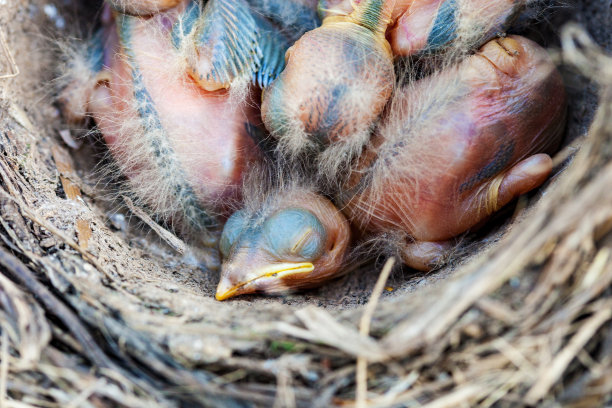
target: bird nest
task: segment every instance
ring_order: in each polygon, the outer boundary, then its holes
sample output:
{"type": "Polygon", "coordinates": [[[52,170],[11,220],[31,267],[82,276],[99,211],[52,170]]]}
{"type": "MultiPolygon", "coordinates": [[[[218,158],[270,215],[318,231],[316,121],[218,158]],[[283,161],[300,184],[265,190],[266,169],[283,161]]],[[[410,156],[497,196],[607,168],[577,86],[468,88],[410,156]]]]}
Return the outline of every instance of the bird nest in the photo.
{"type": "MultiPolygon", "coordinates": [[[[612,59],[604,55],[612,46],[612,18],[608,2],[586,1],[564,11],[591,33],[573,24],[560,31],[562,47],[553,52],[564,69],[571,101],[567,145],[555,158],[557,174],[539,194],[518,202],[514,216],[476,239],[468,254],[433,274],[417,275],[395,270],[386,281],[388,270],[375,262],[321,289],[279,298],[246,297],[225,303],[213,300],[219,272],[194,261],[184,243],[125,201],[120,208],[96,171],[97,146],[67,127],[50,100],[56,58],[50,38],[66,38],[69,26],[90,22],[88,11],[71,2],[9,1],[0,8],[0,320],[0,406],[124,407],[213,406],[345,406],[394,407],[520,406],[524,405],[592,407],[612,403],[612,69],[612,59]]],[[[546,25],[561,27],[555,19],[546,25]]]]}

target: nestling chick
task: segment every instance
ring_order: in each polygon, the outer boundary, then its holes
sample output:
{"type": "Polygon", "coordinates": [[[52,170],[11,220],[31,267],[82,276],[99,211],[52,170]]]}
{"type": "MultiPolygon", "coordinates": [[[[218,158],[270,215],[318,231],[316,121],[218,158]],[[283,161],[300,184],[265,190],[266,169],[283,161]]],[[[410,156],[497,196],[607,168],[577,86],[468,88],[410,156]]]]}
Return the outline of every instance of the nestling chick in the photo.
{"type": "MultiPolygon", "coordinates": [[[[394,54],[400,56],[406,56],[444,51],[451,54],[464,54],[480,46],[492,38],[498,33],[506,31],[516,16],[528,5],[539,3],[537,0],[397,0],[391,16],[392,21],[388,28],[387,35],[394,54]]],[[[347,14],[351,12],[354,4],[359,4],[364,0],[320,0],[320,9],[323,15],[347,14]]]]}
{"type": "Polygon", "coordinates": [[[248,130],[259,124],[257,107],[246,100],[235,101],[227,91],[205,92],[187,76],[183,57],[172,44],[172,21],[179,21],[180,8],[145,19],[118,14],[106,28],[106,38],[104,44],[105,66],[97,75],[97,82],[90,98],[87,109],[94,118],[119,168],[129,179],[131,192],[137,197],[138,203],[161,219],[172,223],[179,229],[207,240],[208,228],[218,226],[218,215],[224,214],[231,202],[239,199],[243,169],[259,159],[259,151],[248,130]]]}
{"type": "Polygon", "coordinates": [[[287,64],[285,69],[263,94],[262,115],[266,127],[279,142],[280,149],[286,157],[292,157],[333,144],[340,144],[345,151],[351,151],[348,156],[358,152],[369,137],[371,127],[383,109],[392,91],[395,79],[391,49],[384,35],[394,4],[393,0],[368,0],[362,2],[349,16],[327,17],[321,27],[307,33],[288,50],[286,56],[287,64]]]}
{"type": "Polygon", "coordinates": [[[279,294],[298,289],[320,286],[323,282],[339,275],[344,262],[350,240],[350,231],[348,221],[330,201],[309,188],[294,185],[284,188],[279,188],[275,192],[258,195],[250,206],[233,214],[226,223],[220,242],[220,249],[224,258],[221,276],[216,295],[217,300],[224,300],[238,295],[254,293],[279,294]]]}
{"type": "Polygon", "coordinates": [[[396,245],[405,263],[418,269],[428,269],[439,261],[447,245],[445,241],[470,229],[518,196],[538,187],[546,180],[552,169],[550,154],[558,147],[563,133],[566,113],[566,99],[562,79],[545,51],[532,41],[516,36],[490,41],[476,54],[455,67],[419,81],[396,92],[387,117],[352,175],[349,190],[340,195],[344,210],[351,222],[367,235],[385,234],[394,236],[396,245]]]}

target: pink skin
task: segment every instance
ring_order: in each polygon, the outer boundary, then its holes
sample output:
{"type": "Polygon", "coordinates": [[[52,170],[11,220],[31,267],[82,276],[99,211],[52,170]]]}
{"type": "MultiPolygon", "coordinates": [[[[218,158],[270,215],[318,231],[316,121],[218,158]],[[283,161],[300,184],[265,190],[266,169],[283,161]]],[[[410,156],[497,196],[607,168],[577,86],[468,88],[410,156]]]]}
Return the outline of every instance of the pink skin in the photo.
{"type": "MultiPolygon", "coordinates": [[[[414,0],[397,18],[392,28],[388,31],[387,35],[395,55],[407,56],[415,54],[425,49],[427,45],[427,41],[439,7],[442,2],[441,0],[414,0]]],[[[525,1],[519,0],[474,0],[472,1],[463,1],[461,5],[461,13],[459,24],[471,27],[487,26],[493,29],[499,29],[513,12],[516,5],[525,1]]],[[[483,32],[479,35],[483,36],[490,33],[483,32]]],[[[465,29],[468,27],[459,27],[459,29],[465,29]]]]}
{"type": "Polygon", "coordinates": [[[403,261],[416,268],[425,269],[438,262],[450,244],[443,242],[477,225],[518,196],[538,187],[546,180],[552,169],[552,160],[548,154],[556,150],[564,130],[566,100],[561,78],[543,49],[525,38],[513,37],[488,42],[478,53],[454,69],[450,69],[435,77],[422,80],[396,96],[395,107],[419,112],[419,105],[436,102],[436,91],[443,97],[449,97],[448,90],[454,87],[468,90],[458,100],[439,107],[439,116],[435,107],[428,111],[431,119],[413,123],[405,136],[397,135],[398,127],[402,128],[402,112],[383,125],[367,161],[372,164],[381,155],[389,161],[384,171],[374,172],[374,179],[364,191],[351,199],[345,208],[350,220],[364,232],[375,233],[394,231],[409,235],[403,261]]]}
{"type": "Polygon", "coordinates": [[[133,15],[150,15],[155,14],[176,6],[182,0],[107,0],[109,4],[118,11],[133,15]]]}
{"type": "MultiPolygon", "coordinates": [[[[354,9],[353,5],[356,6],[360,4],[363,0],[326,0],[322,2],[323,8],[323,15],[324,17],[336,15],[343,15],[350,14],[354,9]]],[[[396,0],[394,8],[391,17],[392,22],[397,20],[397,18],[416,0],[396,0]]]]}
{"type": "MultiPolygon", "coordinates": [[[[429,36],[440,6],[445,0],[397,0],[392,15],[392,21],[389,25],[386,35],[394,54],[400,56],[410,56],[426,49],[429,36]]],[[[515,4],[524,2],[515,0],[477,0],[467,1],[461,1],[462,22],[466,24],[466,19],[473,19],[476,26],[480,22],[493,27],[499,27],[509,16],[515,4]]],[[[349,14],[352,10],[351,0],[326,0],[326,8],[328,12],[324,15],[349,14]]],[[[363,0],[353,0],[353,4],[358,4],[363,0]]]]}
{"type": "MultiPolygon", "coordinates": [[[[155,106],[162,126],[191,187],[204,208],[222,210],[228,204],[227,199],[237,198],[244,168],[258,157],[258,150],[245,128],[245,122],[258,123],[258,111],[254,103],[232,101],[227,91],[207,92],[198,87],[186,74],[180,57],[175,51],[165,30],[164,16],[156,16],[149,19],[134,19],[131,44],[135,62],[140,68],[144,84],[155,106]]],[[[114,24],[109,29],[110,34],[106,46],[109,56],[108,66],[99,76],[100,81],[94,91],[89,107],[113,155],[130,178],[134,178],[141,169],[151,168],[150,157],[125,151],[138,145],[138,141],[133,138],[143,138],[144,132],[135,107],[131,66],[118,40],[114,24]]],[[[150,197],[153,202],[158,197],[150,197]]]]}
{"type": "Polygon", "coordinates": [[[409,2],[403,2],[403,9],[396,6],[396,15],[395,22],[388,31],[387,35],[395,55],[408,56],[426,48],[428,37],[438,9],[443,0],[416,0],[409,2]]]}
{"type": "Polygon", "coordinates": [[[383,110],[392,92],[395,80],[392,53],[384,35],[389,15],[393,7],[393,1],[378,2],[370,0],[364,2],[349,15],[326,18],[323,25],[303,35],[286,53],[286,67],[275,81],[265,91],[262,103],[262,117],[266,127],[274,137],[279,139],[281,148],[286,149],[286,156],[300,154],[318,144],[326,146],[333,144],[351,146],[347,150],[363,144],[369,137],[370,127],[383,110]]]}

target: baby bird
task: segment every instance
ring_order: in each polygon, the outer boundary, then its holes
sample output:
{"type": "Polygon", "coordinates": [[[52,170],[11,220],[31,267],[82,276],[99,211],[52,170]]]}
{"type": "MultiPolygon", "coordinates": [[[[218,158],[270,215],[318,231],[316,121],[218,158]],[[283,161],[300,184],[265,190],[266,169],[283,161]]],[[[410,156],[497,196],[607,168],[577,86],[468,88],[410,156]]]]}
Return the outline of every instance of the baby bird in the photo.
{"type": "Polygon", "coordinates": [[[338,196],[343,210],[353,224],[367,236],[386,235],[394,242],[404,262],[414,268],[426,270],[440,262],[450,239],[474,227],[515,198],[541,185],[552,171],[551,153],[559,146],[564,129],[566,110],[566,98],[561,77],[545,50],[526,38],[511,36],[488,42],[474,55],[455,67],[418,81],[397,91],[390,106],[390,113],[378,130],[352,175],[347,190],[338,196]]]}
{"type": "Polygon", "coordinates": [[[137,203],[161,219],[205,242],[210,242],[210,229],[218,227],[220,222],[219,216],[226,214],[233,201],[239,200],[243,169],[259,159],[259,151],[251,131],[260,121],[256,105],[247,99],[235,100],[227,90],[208,92],[198,86],[186,73],[185,60],[172,42],[173,22],[178,22],[188,2],[184,2],[181,7],[145,19],[119,14],[107,21],[103,43],[104,59],[86,108],[95,120],[120,170],[129,180],[129,189],[137,198],[137,203]]]}
{"type": "Polygon", "coordinates": [[[450,239],[476,226],[513,199],[541,185],[552,171],[552,160],[548,154],[556,150],[563,134],[566,110],[566,99],[562,79],[545,51],[531,40],[512,36],[489,42],[475,55],[455,66],[399,89],[392,99],[389,109],[351,174],[345,188],[336,192],[336,207],[313,188],[303,188],[299,182],[279,189],[274,193],[249,194],[260,198],[232,216],[226,225],[221,240],[221,249],[224,259],[217,295],[218,301],[249,292],[279,293],[318,285],[343,273],[350,237],[346,216],[366,243],[378,238],[392,243],[405,264],[417,269],[427,270],[440,264],[446,251],[451,248],[450,239]]]}
{"type": "Polygon", "coordinates": [[[303,153],[330,146],[341,146],[342,150],[357,153],[368,139],[371,128],[383,109],[393,89],[395,78],[391,49],[384,36],[394,4],[393,0],[364,0],[350,15],[326,18],[322,26],[305,34],[288,50],[286,55],[287,65],[280,75],[263,93],[262,116],[265,126],[279,142],[279,148],[286,157],[298,157],[303,153]]]}
{"type": "MultiPolygon", "coordinates": [[[[216,295],[216,300],[224,300],[238,295],[254,293],[279,294],[298,289],[316,287],[341,273],[350,242],[350,230],[348,221],[330,201],[302,182],[266,191],[247,193],[247,206],[230,217],[225,225],[220,241],[220,250],[224,258],[220,280],[216,295]]],[[[251,185],[260,186],[263,177],[259,176],[248,181],[251,185]]]]}
{"type": "MultiPolygon", "coordinates": [[[[498,34],[507,30],[515,18],[529,5],[538,2],[536,0],[397,0],[391,16],[392,21],[386,35],[396,56],[425,55],[442,51],[451,54],[463,54],[477,48],[498,34]]],[[[319,8],[324,16],[351,13],[354,4],[359,4],[364,0],[321,0],[319,8]]]]}

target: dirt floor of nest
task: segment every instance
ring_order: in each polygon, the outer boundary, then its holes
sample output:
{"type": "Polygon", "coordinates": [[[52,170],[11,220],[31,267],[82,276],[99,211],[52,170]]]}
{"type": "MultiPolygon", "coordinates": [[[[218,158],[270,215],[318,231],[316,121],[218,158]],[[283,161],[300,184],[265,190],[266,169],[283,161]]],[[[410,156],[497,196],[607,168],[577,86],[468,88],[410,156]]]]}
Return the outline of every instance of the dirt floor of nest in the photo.
{"type": "MultiPolygon", "coordinates": [[[[72,23],[86,26],[93,10],[75,1],[10,1],[0,9],[0,35],[7,40],[0,47],[0,262],[4,275],[0,275],[0,404],[32,406],[119,406],[138,407],[199,405],[216,406],[342,406],[369,399],[369,406],[517,406],[527,404],[589,406],[603,405],[612,394],[611,259],[612,198],[609,194],[612,127],[610,121],[612,76],[597,53],[586,47],[564,56],[587,55],[569,62],[565,71],[571,103],[566,157],[572,157],[594,118],[601,90],[603,103],[582,152],[539,193],[530,198],[538,203],[511,220],[501,217],[496,227],[477,236],[478,242],[453,264],[433,274],[413,275],[401,270],[392,273],[373,316],[368,306],[383,263],[370,264],[318,290],[278,298],[246,297],[223,303],[213,300],[218,274],[198,264],[172,236],[164,240],[133,211],[120,209],[95,173],[96,149],[63,122],[52,100],[55,59],[53,39],[66,37],[72,23]],[[578,74],[577,64],[593,81],[578,74]]],[[[583,2],[565,6],[554,20],[541,23],[549,32],[571,17],[588,28],[598,45],[611,51],[612,20],[609,2],[583,2]]],[[[559,159],[559,171],[568,161],[559,159]]]]}

